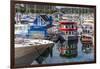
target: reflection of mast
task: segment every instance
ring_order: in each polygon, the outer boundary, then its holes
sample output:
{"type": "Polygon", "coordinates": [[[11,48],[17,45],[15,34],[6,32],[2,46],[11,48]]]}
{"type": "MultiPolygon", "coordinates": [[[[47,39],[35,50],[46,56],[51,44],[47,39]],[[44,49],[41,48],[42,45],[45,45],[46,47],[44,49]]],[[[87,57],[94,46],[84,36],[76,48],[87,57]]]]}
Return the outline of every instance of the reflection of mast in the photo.
{"type": "Polygon", "coordinates": [[[83,22],[82,17],[82,10],[83,9],[79,8],[80,10],[79,14],[80,18],[80,24],[82,24],[82,20],[83,22]]]}
{"type": "Polygon", "coordinates": [[[60,21],[60,7],[56,7],[58,8],[58,18],[60,21]]]}
{"type": "Polygon", "coordinates": [[[47,14],[50,14],[50,5],[49,8],[49,13],[47,14]]]}

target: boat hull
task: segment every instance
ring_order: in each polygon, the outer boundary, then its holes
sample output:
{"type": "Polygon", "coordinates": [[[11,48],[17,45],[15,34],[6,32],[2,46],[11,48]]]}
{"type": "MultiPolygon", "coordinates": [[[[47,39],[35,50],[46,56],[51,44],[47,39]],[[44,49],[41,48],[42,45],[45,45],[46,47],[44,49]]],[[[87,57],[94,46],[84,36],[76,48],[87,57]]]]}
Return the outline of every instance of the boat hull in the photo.
{"type": "Polygon", "coordinates": [[[16,47],[15,50],[15,65],[18,66],[30,65],[33,61],[34,60],[38,57],[47,49],[51,49],[53,47],[53,43],[49,43],[51,44],[46,44],[35,46],[30,45],[32,46],[18,47],[16,47]]]}

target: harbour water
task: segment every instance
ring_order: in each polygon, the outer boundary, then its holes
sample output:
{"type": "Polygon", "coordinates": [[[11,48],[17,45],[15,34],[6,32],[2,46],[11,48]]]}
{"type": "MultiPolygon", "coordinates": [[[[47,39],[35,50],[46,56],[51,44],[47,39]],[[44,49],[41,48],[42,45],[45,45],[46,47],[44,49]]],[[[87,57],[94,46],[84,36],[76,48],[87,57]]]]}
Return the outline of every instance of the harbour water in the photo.
{"type": "Polygon", "coordinates": [[[50,57],[49,53],[45,53],[42,55],[47,55],[44,57],[43,58],[41,54],[41,57],[37,58],[41,60],[33,60],[32,65],[35,64],[51,64],[64,63],[77,62],[83,62],[94,61],[94,50],[92,45],[92,51],[91,49],[89,53],[84,52],[84,50],[82,50],[83,45],[80,40],[80,37],[78,40],[77,47],[77,52],[78,50],[77,55],[76,57],[69,58],[60,56],[60,53],[58,49],[58,46],[57,42],[53,48],[53,55],[54,56],[50,57]],[[41,63],[38,62],[41,61],[41,63]],[[40,58],[42,57],[42,59],[40,58]]]}
{"type": "Polygon", "coordinates": [[[26,4],[16,4],[15,21],[15,57],[17,53],[18,58],[17,56],[15,59],[16,66],[32,65],[47,64],[56,64],[63,63],[86,62],[90,62],[95,61],[95,57],[94,46],[95,45],[94,40],[94,18],[94,8],[76,7],[63,6],[49,5],[26,4]],[[29,42],[25,41],[29,38],[29,42]],[[48,42],[43,42],[43,41],[47,41],[48,42]],[[39,40],[40,41],[38,41],[35,40],[39,40]],[[30,9],[27,9],[28,8],[30,9]],[[32,41],[33,40],[33,43],[32,41]]]}

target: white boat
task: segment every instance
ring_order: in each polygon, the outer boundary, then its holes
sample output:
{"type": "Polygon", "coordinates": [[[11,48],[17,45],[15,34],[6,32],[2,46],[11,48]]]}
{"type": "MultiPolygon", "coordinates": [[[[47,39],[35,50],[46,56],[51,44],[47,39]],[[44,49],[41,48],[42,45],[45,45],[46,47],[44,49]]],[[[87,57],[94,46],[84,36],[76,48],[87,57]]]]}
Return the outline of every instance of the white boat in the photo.
{"type": "Polygon", "coordinates": [[[27,34],[28,32],[29,25],[28,24],[24,24],[18,23],[20,24],[15,24],[15,35],[18,34],[27,34]]]}
{"type": "Polygon", "coordinates": [[[93,39],[94,33],[94,20],[92,19],[85,19],[82,25],[82,29],[83,29],[81,38],[82,42],[90,42],[94,43],[93,39]]]}
{"type": "Polygon", "coordinates": [[[52,41],[39,39],[30,39],[26,38],[26,36],[28,33],[28,28],[29,28],[28,24],[15,24],[15,62],[16,66],[30,65],[32,62],[34,60],[42,54],[45,50],[49,48],[50,49],[51,49],[54,43],[52,41]]]}
{"type": "Polygon", "coordinates": [[[15,18],[16,25],[19,21],[20,22],[24,24],[33,23],[35,18],[35,15],[34,17],[31,13],[31,15],[23,14],[23,15],[20,13],[16,13],[15,18]]]}
{"type": "Polygon", "coordinates": [[[34,22],[35,17],[29,16],[23,16],[25,17],[21,18],[21,21],[24,22],[30,23],[34,22]]]}
{"type": "Polygon", "coordinates": [[[15,42],[16,40],[15,45],[15,62],[16,66],[19,66],[30,65],[33,61],[34,60],[38,57],[44,52],[45,52],[46,49],[50,50],[51,53],[51,50],[49,49],[52,49],[54,43],[52,41],[39,39],[24,39],[24,41],[19,39],[20,40],[16,39],[15,42]]]}

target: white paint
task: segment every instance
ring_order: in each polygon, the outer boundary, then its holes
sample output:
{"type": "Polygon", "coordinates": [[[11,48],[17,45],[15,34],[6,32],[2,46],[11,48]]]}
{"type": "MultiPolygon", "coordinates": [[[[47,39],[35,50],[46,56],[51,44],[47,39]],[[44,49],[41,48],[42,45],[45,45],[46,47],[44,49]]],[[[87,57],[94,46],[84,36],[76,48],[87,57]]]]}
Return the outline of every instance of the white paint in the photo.
{"type": "Polygon", "coordinates": [[[28,34],[28,28],[29,30],[28,24],[15,24],[15,34],[20,34],[24,35],[28,34]]]}
{"type": "MultiPolygon", "coordinates": [[[[42,47],[42,51],[44,47],[45,50],[48,46],[51,46],[49,45],[54,43],[53,42],[48,40],[36,39],[28,39],[24,40],[22,43],[16,44],[15,45],[15,58],[18,58],[23,56],[32,52],[34,53],[34,50],[36,54],[36,48],[37,46],[40,50],[41,44],[43,48],[42,47]],[[26,41],[27,41],[27,42],[26,43],[26,41]]],[[[17,41],[18,41],[18,40],[17,39],[17,41]]]]}

